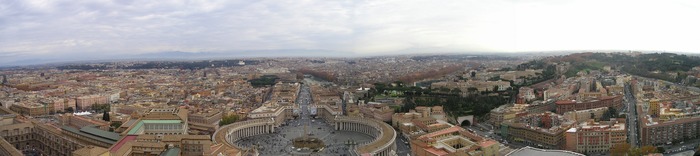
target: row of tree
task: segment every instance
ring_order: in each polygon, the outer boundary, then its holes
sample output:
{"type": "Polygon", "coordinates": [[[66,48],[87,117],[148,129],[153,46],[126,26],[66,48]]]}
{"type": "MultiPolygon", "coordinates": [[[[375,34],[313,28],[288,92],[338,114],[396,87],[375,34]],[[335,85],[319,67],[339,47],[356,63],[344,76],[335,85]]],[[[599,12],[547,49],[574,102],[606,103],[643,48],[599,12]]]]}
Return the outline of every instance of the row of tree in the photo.
{"type": "Polygon", "coordinates": [[[617,144],[612,146],[610,150],[610,154],[613,156],[638,156],[650,154],[655,153],[663,153],[664,149],[659,147],[659,148],[652,146],[643,146],[639,148],[635,148],[631,147],[631,145],[627,143],[623,143],[621,144],[617,144]]]}
{"type": "Polygon", "coordinates": [[[274,85],[279,78],[277,76],[273,75],[264,75],[260,77],[255,79],[248,80],[248,82],[250,82],[253,87],[257,87],[268,86],[274,85]]]}
{"type": "Polygon", "coordinates": [[[432,78],[441,76],[455,72],[460,70],[463,69],[464,65],[458,64],[457,65],[453,65],[449,66],[439,69],[434,69],[410,74],[397,78],[397,81],[405,82],[406,83],[410,83],[429,78],[432,78]]]}
{"type": "Polygon", "coordinates": [[[303,69],[299,69],[296,71],[305,74],[311,75],[318,78],[322,79],[326,81],[333,82],[337,82],[337,77],[332,74],[332,73],[320,71],[310,69],[306,68],[301,68],[303,69]]]}
{"type": "Polygon", "coordinates": [[[509,97],[503,95],[509,95],[505,92],[496,94],[470,94],[463,96],[458,94],[429,92],[429,93],[419,95],[417,94],[406,94],[405,99],[404,106],[396,110],[398,112],[407,112],[417,106],[443,106],[443,108],[447,114],[454,117],[468,115],[474,115],[478,117],[482,117],[489,113],[493,109],[509,102],[509,97]]]}

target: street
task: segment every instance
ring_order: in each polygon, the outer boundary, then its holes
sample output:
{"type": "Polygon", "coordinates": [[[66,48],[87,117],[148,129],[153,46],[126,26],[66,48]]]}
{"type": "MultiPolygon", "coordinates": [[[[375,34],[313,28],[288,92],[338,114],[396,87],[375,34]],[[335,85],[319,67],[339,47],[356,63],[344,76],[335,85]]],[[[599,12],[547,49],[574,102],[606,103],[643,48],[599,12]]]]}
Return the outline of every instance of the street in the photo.
{"type": "Polygon", "coordinates": [[[399,156],[406,156],[410,154],[411,153],[411,149],[409,144],[410,144],[406,138],[402,135],[397,135],[397,138],[394,140],[396,141],[395,143],[397,147],[397,152],[395,153],[399,156]]]}
{"type": "Polygon", "coordinates": [[[637,118],[638,120],[636,109],[636,99],[632,93],[632,89],[630,85],[631,84],[626,83],[625,86],[625,98],[624,102],[627,109],[627,115],[626,115],[628,130],[628,141],[632,147],[639,147],[639,140],[637,124],[638,124],[637,118]]]}
{"type": "Polygon", "coordinates": [[[520,143],[514,142],[509,142],[498,135],[494,133],[493,126],[489,124],[476,123],[476,124],[469,126],[465,126],[461,127],[464,128],[471,132],[480,136],[498,141],[501,145],[499,151],[499,155],[504,155],[508,153],[514,149],[518,149],[527,146],[525,145],[520,143]]]}

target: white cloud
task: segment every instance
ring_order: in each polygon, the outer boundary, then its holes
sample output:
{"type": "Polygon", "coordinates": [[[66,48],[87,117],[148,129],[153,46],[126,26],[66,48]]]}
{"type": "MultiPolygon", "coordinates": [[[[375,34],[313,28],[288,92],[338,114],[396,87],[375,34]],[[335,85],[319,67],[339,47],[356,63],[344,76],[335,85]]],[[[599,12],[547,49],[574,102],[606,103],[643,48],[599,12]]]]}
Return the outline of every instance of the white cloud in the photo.
{"type": "Polygon", "coordinates": [[[409,51],[435,52],[446,51],[452,52],[467,51],[492,52],[607,49],[658,50],[700,52],[700,31],[696,28],[700,27],[700,2],[687,0],[673,1],[655,1],[553,0],[518,1],[510,0],[457,0],[437,1],[419,0],[415,1],[395,0],[334,1],[316,0],[290,1],[236,1],[218,0],[210,1],[188,0],[156,1],[121,0],[10,0],[0,3],[0,55],[9,56],[60,54],[143,53],[165,51],[220,51],[295,49],[321,49],[356,52],[362,54],[409,51]]]}

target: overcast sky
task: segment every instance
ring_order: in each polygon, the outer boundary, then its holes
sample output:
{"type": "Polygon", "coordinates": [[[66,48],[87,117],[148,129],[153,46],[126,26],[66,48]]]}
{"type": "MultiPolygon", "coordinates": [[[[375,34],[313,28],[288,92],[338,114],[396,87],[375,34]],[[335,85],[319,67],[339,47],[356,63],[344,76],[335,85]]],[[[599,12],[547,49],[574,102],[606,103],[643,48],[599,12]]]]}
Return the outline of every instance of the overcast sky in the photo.
{"type": "Polygon", "coordinates": [[[15,61],[37,56],[65,57],[126,55],[170,51],[197,52],[235,52],[251,50],[303,49],[372,54],[451,52],[506,52],[574,50],[651,50],[685,52],[700,52],[700,2],[696,0],[675,1],[671,0],[632,0],[628,1],[608,0],[438,0],[281,0],[277,1],[255,0],[245,1],[225,0],[203,1],[121,0],[0,0],[0,61],[15,61]]]}

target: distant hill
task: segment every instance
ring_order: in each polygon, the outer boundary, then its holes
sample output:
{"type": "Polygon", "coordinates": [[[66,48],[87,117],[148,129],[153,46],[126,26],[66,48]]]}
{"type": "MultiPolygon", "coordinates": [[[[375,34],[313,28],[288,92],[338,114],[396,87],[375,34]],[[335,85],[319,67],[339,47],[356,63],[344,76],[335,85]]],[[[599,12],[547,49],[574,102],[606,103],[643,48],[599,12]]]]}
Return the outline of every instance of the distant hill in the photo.
{"type": "Polygon", "coordinates": [[[696,75],[698,71],[693,71],[692,68],[700,66],[700,57],[696,56],[690,56],[681,54],[667,53],[577,53],[573,54],[545,58],[543,61],[551,63],[569,63],[570,65],[569,69],[564,74],[569,77],[574,75],[581,70],[602,70],[604,66],[609,66],[627,73],[647,77],[661,79],[673,82],[681,82],[689,75],[696,75]]]}

